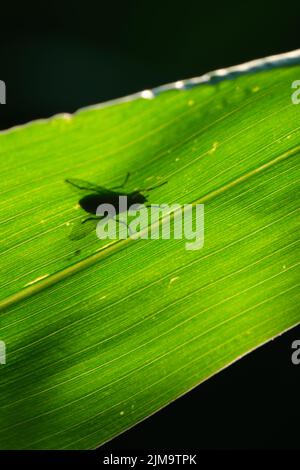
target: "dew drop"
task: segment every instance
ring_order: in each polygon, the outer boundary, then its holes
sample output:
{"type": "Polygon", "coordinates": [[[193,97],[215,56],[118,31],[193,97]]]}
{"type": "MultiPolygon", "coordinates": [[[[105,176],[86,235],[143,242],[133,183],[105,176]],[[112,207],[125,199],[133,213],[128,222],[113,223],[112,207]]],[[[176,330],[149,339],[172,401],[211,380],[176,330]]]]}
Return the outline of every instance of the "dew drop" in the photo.
{"type": "Polygon", "coordinates": [[[180,278],[177,276],[172,278],[171,278],[169,282],[169,286],[170,286],[180,278]]]}
{"type": "Polygon", "coordinates": [[[50,274],[47,274],[40,276],[35,279],[34,280],[29,282],[26,285],[25,283],[25,287],[32,285],[50,276],[48,275],[50,274]]]}
{"type": "Polygon", "coordinates": [[[212,146],[212,147],[208,152],[210,155],[214,153],[216,150],[219,144],[218,142],[214,142],[212,146]]]}
{"type": "Polygon", "coordinates": [[[182,81],[178,81],[176,82],[175,83],[175,88],[180,89],[184,88],[184,82],[182,81]]]}
{"type": "Polygon", "coordinates": [[[145,99],[153,99],[154,97],[154,95],[152,91],[150,90],[145,90],[141,92],[141,97],[145,99]]]}
{"type": "Polygon", "coordinates": [[[62,119],[64,119],[66,121],[70,121],[74,118],[73,117],[71,114],[67,113],[64,113],[61,115],[62,119]]]}

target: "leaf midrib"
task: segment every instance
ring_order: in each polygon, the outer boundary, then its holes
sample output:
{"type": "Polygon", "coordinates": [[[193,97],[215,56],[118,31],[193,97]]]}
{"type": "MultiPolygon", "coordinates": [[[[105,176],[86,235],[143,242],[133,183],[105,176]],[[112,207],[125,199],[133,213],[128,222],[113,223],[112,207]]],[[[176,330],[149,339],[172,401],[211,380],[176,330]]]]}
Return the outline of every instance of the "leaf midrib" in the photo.
{"type": "MultiPolygon", "coordinates": [[[[3,299],[0,303],[0,312],[62,281],[92,266],[98,262],[124,249],[131,243],[140,241],[140,238],[126,238],[128,239],[118,240],[110,243],[95,253],[80,261],[62,270],[55,273],[31,286],[25,288],[3,299]]],[[[246,181],[260,173],[281,162],[296,155],[300,152],[300,145],[292,148],[280,155],[258,167],[243,174],[237,178],[191,202],[190,205],[203,204],[215,199],[220,195],[246,181]]],[[[139,233],[145,234],[149,229],[159,227],[166,220],[173,219],[176,214],[182,210],[182,207],[171,213],[164,216],[157,222],[148,226],[139,233]]]]}

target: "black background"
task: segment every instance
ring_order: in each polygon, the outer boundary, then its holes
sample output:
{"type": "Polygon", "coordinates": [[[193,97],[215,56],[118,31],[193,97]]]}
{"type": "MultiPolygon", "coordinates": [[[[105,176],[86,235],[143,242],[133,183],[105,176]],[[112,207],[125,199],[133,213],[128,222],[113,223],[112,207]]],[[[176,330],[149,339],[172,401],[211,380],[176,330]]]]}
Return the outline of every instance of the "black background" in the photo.
{"type": "MultiPolygon", "coordinates": [[[[0,107],[0,129],[61,112],[71,112],[81,107],[121,96],[172,81],[202,74],[213,69],[236,64],[256,58],[299,48],[299,7],[297,3],[256,0],[244,2],[215,2],[164,0],[158,2],[138,1],[46,1],[0,3],[0,78],[7,83],[7,104],[0,107]]],[[[299,420],[300,367],[291,364],[291,342],[300,338],[300,328],[298,327],[248,356],[137,426],[105,445],[102,450],[188,448],[206,449],[251,448],[299,448],[299,420]]]]}

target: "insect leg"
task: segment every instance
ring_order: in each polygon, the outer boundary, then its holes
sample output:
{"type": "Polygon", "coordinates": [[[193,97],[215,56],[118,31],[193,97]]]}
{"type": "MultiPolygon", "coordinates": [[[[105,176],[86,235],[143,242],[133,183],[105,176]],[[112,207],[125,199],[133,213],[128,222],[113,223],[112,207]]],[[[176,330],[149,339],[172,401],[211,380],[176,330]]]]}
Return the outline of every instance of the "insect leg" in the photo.
{"type": "Polygon", "coordinates": [[[116,222],[121,223],[126,226],[129,232],[129,236],[131,236],[132,233],[131,232],[130,226],[125,222],[121,220],[117,219],[114,219],[116,222]]]}
{"type": "Polygon", "coordinates": [[[114,187],[112,188],[113,190],[117,189],[122,188],[126,185],[130,176],[130,175],[129,171],[126,175],[124,180],[122,184],[114,187]]]}
{"type": "Polygon", "coordinates": [[[89,217],[87,218],[83,220],[82,220],[81,224],[83,224],[87,222],[87,221],[94,220],[98,220],[98,221],[102,219],[98,217],[89,217]]]}
{"type": "Polygon", "coordinates": [[[161,208],[161,205],[159,204],[153,204],[149,202],[148,203],[143,205],[147,208],[152,207],[161,208]]]}
{"type": "Polygon", "coordinates": [[[157,188],[162,186],[168,183],[166,182],[168,181],[162,181],[164,182],[157,183],[157,184],[150,187],[145,188],[143,189],[139,189],[140,192],[145,192],[150,191],[157,188]]]}
{"type": "MultiPolygon", "coordinates": [[[[92,220],[96,220],[100,221],[103,217],[96,217],[92,216],[90,217],[89,217],[85,219],[81,222],[83,224],[88,221],[92,220]]],[[[125,224],[127,223],[123,221],[115,218],[113,217],[112,216],[112,220],[114,220],[118,223],[121,223],[125,225],[129,231],[129,232],[131,236],[131,230],[128,224],[125,224]]]]}

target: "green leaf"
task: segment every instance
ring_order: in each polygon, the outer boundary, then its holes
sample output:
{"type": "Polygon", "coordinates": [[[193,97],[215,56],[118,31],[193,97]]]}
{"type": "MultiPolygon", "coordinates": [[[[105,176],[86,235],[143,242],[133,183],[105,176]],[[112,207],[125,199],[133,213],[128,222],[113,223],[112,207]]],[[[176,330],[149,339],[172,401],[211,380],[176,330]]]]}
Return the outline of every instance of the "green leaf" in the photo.
{"type": "MultiPolygon", "coordinates": [[[[300,322],[299,297],[299,245],[300,107],[291,103],[292,82],[300,78],[300,66],[294,65],[264,70],[256,66],[244,74],[220,72],[205,80],[192,80],[154,92],[152,100],[149,92],[104,106],[81,110],[72,116],[61,115],[4,132],[0,134],[1,204],[1,290],[0,339],[6,343],[7,361],[0,366],[0,396],[1,414],[0,445],[2,449],[84,449],[98,446],[156,411],[253,349],[300,322]],[[149,203],[205,204],[205,241],[202,250],[186,250],[186,240],[98,240],[93,222],[80,223],[87,214],[77,205],[82,193],[64,181],[78,178],[106,188],[120,185],[127,172],[131,173],[126,189],[130,191],[166,180],[166,184],[149,192],[149,203]]],[[[168,223],[165,216],[160,225],[168,223]]]]}

